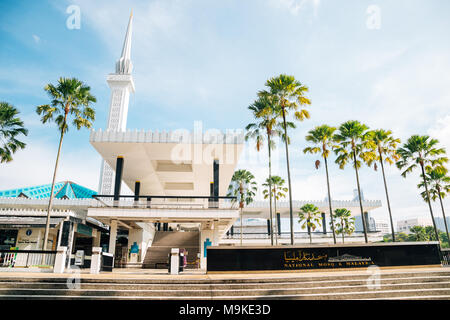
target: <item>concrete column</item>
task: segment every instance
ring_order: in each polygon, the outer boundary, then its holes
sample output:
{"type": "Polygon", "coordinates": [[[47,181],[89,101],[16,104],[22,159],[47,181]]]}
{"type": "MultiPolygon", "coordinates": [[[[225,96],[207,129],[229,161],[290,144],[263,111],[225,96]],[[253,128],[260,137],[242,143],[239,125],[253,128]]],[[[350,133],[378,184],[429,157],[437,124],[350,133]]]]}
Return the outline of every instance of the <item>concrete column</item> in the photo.
{"type": "Polygon", "coordinates": [[[140,181],[136,181],[135,183],[134,194],[134,206],[138,206],[139,202],[140,198],[139,200],[140,192],[140,181]]]}
{"type": "Polygon", "coordinates": [[[210,229],[207,229],[202,226],[200,232],[200,238],[199,236],[200,242],[199,246],[200,248],[200,269],[206,271],[206,258],[207,260],[205,246],[211,246],[213,242],[214,238],[214,231],[210,229]]]}
{"type": "Polygon", "coordinates": [[[135,201],[139,201],[140,189],[140,181],[136,181],[135,183],[134,194],[135,197],[134,198],[135,201]]]}
{"type": "Polygon", "coordinates": [[[323,234],[325,234],[325,236],[327,232],[326,223],[326,217],[325,213],[320,214],[322,215],[322,220],[323,234]]]}
{"type": "Polygon", "coordinates": [[[63,229],[64,221],[61,221],[59,227],[58,237],[56,249],[57,248],[61,246],[61,240],[63,232],[63,229]]]}
{"type": "Polygon", "coordinates": [[[116,173],[115,177],[114,194],[114,206],[117,206],[118,204],[120,194],[122,179],[124,161],[123,157],[118,156],[116,162],[116,173]]]}
{"type": "Polygon", "coordinates": [[[128,241],[128,249],[132,249],[131,248],[135,241],[139,248],[139,253],[136,255],[132,253],[130,256],[130,262],[141,262],[143,253],[143,242],[144,244],[143,237],[143,229],[140,229],[134,228],[129,230],[128,241]]]}
{"type": "Polygon", "coordinates": [[[93,238],[93,248],[96,247],[100,247],[101,237],[101,232],[99,230],[95,229],[94,228],[93,233],[95,233],[94,237],[93,238]]]}
{"type": "Polygon", "coordinates": [[[110,226],[110,230],[109,249],[109,253],[113,254],[114,257],[115,253],[115,250],[117,234],[117,220],[111,220],[110,226]]]}
{"type": "Polygon", "coordinates": [[[214,246],[218,246],[219,244],[220,239],[219,226],[219,221],[217,220],[216,219],[213,223],[213,236],[212,245],[214,246]]]}
{"type": "Polygon", "coordinates": [[[67,256],[66,267],[69,268],[70,268],[71,262],[71,256],[74,242],[75,234],[75,228],[76,224],[72,222],[70,224],[70,230],[68,242],[67,252],[67,256]]]}
{"type": "Polygon", "coordinates": [[[92,250],[91,262],[90,273],[93,274],[97,274],[100,272],[101,268],[101,262],[102,248],[100,247],[93,247],[92,250]]]}
{"type": "Polygon", "coordinates": [[[64,273],[65,269],[66,259],[67,251],[67,247],[58,247],[57,250],[53,271],[55,273],[64,273]]]}
{"type": "Polygon", "coordinates": [[[281,216],[279,212],[276,215],[277,219],[278,235],[282,236],[281,235],[281,216]]]}
{"type": "Polygon", "coordinates": [[[179,254],[179,248],[173,248],[171,249],[170,264],[170,274],[175,274],[175,275],[179,274],[179,261],[180,263],[179,254]]]}
{"type": "Polygon", "coordinates": [[[219,198],[218,200],[219,192],[219,175],[220,177],[219,170],[219,160],[214,160],[213,165],[213,189],[214,203],[214,207],[218,208],[219,206],[219,198]]]}

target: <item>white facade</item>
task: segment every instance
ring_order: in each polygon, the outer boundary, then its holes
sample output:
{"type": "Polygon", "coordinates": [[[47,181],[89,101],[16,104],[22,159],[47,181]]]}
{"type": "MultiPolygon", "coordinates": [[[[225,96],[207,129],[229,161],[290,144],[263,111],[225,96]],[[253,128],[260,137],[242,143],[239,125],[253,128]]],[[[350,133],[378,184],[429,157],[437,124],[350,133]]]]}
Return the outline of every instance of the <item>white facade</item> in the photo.
{"type": "Polygon", "coordinates": [[[411,218],[409,219],[401,220],[397,221],[397,232],[410,233],[410,228],[416,226],[423,226],[421,227],[429,226],[433,226],[432,222],[430,218],[411,218]]]}
{"type": "MultiPolygon", "coordinates": [[[[115,73],[107,76],[107,81],[111,91],[110,107],[107,125],[107,131],[122,132],[126,131],[127,116],[128,112],[130,94],[135,92],[134,82],[131,74],[132,70],[131,53],[132,20],[133,16],[130,17],[121,56],[116,63],[116,68],[115,73]]],[[[113,191],[114,171],[103,159],[102,161],[99,185],[99,193],[105,195],[110,195],[113,191]]]]}
{"type": "Polygon", "coordinates": [[[375,220],[375,225],[376,231],[378,231],[383,235],[387,234],[391,234],[392,232],[389,223],[383,220],[375,220]]]}

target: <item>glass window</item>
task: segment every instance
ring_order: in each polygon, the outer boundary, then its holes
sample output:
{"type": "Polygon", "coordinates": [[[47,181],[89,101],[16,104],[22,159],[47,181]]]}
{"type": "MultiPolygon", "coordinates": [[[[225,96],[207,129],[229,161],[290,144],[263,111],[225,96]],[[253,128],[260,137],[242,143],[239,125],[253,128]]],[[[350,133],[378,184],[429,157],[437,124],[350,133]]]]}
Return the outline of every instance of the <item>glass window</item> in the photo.
{"type": "Polygon", "coordinates": [[[12,247],[15,247],[16,243],[18,230],[8,229],[0,229],[0,249],[3,250],[8,250],[12,247]]]}

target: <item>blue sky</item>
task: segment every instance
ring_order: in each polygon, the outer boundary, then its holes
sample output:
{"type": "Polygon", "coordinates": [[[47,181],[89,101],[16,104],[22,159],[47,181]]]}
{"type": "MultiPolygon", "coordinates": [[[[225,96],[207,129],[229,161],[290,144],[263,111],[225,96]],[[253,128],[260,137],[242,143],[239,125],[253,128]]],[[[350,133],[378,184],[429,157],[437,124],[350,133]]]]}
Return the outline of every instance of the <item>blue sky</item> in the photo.
{"type": "MultiPolygon", "coordinates": [[[[105,128],[108,113],[110,92],[106,82],[106,75],[114,71],[115,62],[119,57],[130,12],[134,13],[132,55],[136,93],[130,101],[127,127],[154,130],[193,129],[194,121],[202,121],[204,128],[232,129],[242,128],[252,120],[247,108],[268,78],[283,73],[291,74],[310,88],[311,119],[302,123],[292,135],[291,157],[294,182],[293,191],[296,199],[324,199],[326,192],[323,170],[314,170],[315,157],[303,155],[301,151],[305,146],[304,136],[312,127],[325,123],[336,126],[349,119],[359,120],[374,128],[388,128],[404,141],[412,134],[432,134],[450,151],[450,22],[447,15],[450,5],[447,0],[370,0],[333,1],[329,0],[239,0],[221,1],[199,0],[107,1],[4,1],[0,2],[0,99],[11,103],[18,108],[30,131],[27,149],[17,153],[14,162],[0,165],[0,189],[46,183],[50,181],[59,136],[54,126],[41,124],[34,110],[36,106],[49,102],[42,87],[61,76],[76,77],[90,85],[97,99],[95,128],[105,128]],[[66,8],[76,4],[81,11],[80,29],[68,29],[66,8]],[[371,6],[380,11],[379,29],[368,28],[368,21],[373,15],[367,11],[371,6]]],[[[71,129],[65,140],[58,180],[69,179],[96,190],[101,159],[88,142],[89,131],[71,129]]],[[[416,188],[418,172],[406,179],[401,178],[396,168],[388,168],[388,179],[395,218],[428,216],[427,207],[419,198],[416,188]]],[[[342,171],[332,166],[332,194],[335,199],[348,199],[352,197],[354,186],[354,172],[349,168],[342,171]]],[[[380,173],[367,168],[360,172],[365,198],[385,200],[380,173]]],[[[252,162],[253,146],[248,146],[238,167],[248,168],[249,164],[260,182],[266,176],[265,153],[260,153],[256,164],[252,162]]],[[[278,148],[275,171],[285,177],[283,149],[278,148]]],[[[375,211],[375,217],[387,220],[386,206],[375,211]]]]}

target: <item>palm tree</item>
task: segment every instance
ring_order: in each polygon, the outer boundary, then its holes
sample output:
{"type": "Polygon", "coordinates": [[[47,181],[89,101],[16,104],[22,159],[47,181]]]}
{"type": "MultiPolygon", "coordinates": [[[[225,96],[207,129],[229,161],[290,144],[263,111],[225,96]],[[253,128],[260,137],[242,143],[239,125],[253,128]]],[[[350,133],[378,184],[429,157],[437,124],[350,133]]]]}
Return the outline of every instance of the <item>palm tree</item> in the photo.
{"type": "Polygon", "coordinates": [[[339,128],[339,132],[334,135],[334,141],[339,144],[335,146],[335,152],[338,156],[335,162],[339,165],[340,169],[344,169],[346,164],[351,161],[355,170],[358,193],[362,219],[365,242],[368,243],[367,228],[362,201],[361,192],[358,169],[361,167],[361,162],[358,158],[362,160],[365,163],[369,162],[377,157],[373,151],[373,142],[368,139],[368,127],[358,121],[351,120],[342,124],[339,128]]]}
{"type": "Polygon", "coordinates": [[[425,228],[421,226],[414,226],[410,228],[411,236],[411,237],[413,240],[414,241],[429,241],[429,237],[425,230],[425,228]]]}
{"type": "Polygon", "coordinates": [[[401,148],[397,151],[401,158],[396,164],[399,169],[407,168],[402,172],[402,176],[406,178],[407,174],[412,172],[419,165],[420,165],[424,187],[425,187],[426,198],[429,208],[437,241],[439,241],[439,234],[435,222],[430,199],[430,194],[426,177],[425,171],[431,170],[435,168],[439,171],[445,171],[443,165],[448,162],[448,158],[442,155],[446,153],[444,148],[437,148],[436,145],[440,142],[436,139],[433,139],[426,135],[425,136],[413,135],[407,141],[401,148]]]}
{"type": "MultiPolygon", "coordinates": [[[[400,159],[400,157],[397,152],[397,147],[400,142],[400,139],[397,139],[392,136],[392,132],[389,130],[378,129],[370,132],[369,136],[376,146],[377,154],[378,152],[377,159],[381,166],[384,185],[389,215],[390,219],[392,236],[393,242],[395,242],[395,236],[394,227],[390,203],[386,179],[385,175],[384,162],[385,162],[391,165],[400,159]]],[[[377,165],[374,161],[374,169],[377,170],[377,165]]],[[[370,160],[369,165],[370,167],[370,160]]]]}
{"type": "Polygon", "coordinates": [[[288,145],[290,140],[287,130],[289,125],[286,118],[290,112],[293,112],[294,118],[299,121],[303,121],[305,119],[309,119],[310,116],[308,111],[304,109],[299,109],[300,106],[306,105],[310,105],[311,101],[305,97],[305,94],[309,89],[294,78],[296,77],[282,74],[280,76],[269,79],[266,84],[269,90],[267,92],[266,90],[259,92],[259,96],[269,96],[276,105],[276,111],[277,116],[282,118],[283,122],[283,131],[284,129],[283,139],[285,143],[286,158],[288,182],[289,194],[290,222],[291,240],[291,244],[294,244],[293,214],[292,199],[292,188],[290,170],[288,145]]]}
{"type": "Polygon", "coordinates": [[[64,134],[69,130],[70,117],[73,117],[72,124],[79,130],[84,127],[90,129],[95,118],[95,113],[94,109],[90,107],[91,103],[96,103],[96,98],[91,94],[90,87],[79,80],[75,78],[63,78],[61,77],[56,85],[48,84],[44,89],[48,94],[51,100],[50,104],[37,106],[36,110],[37,114],[41,116],[41,123],[45,123],[54,121],[57,125],[60,136],[58,149],[53,176],[52,184],[47,214],[46,226],[44,239],[43,250],[46,250],[49,228],[50,216],[54,194],[54,187],[64,134]]]}
{"type": "Polygon", "coordinates": [[[233,175],[231,182],[229,187],[227,196],[237,197],[236,198],[239,203],[240,213],[240,221],[241,225],[240,236],[240,243],[242,247],[243,233],[243,211],[244,205],[249,205],[253,200],[256,194],[257,190],[257,183],[255,182],[253,174],[246,170],[237,170],[233,175]]]}
{"type": "Polygon", "coordinates": [[[299,209],[302,210],[298,213],[299,217],[299,223],[301,223],[301,228],[303,229],[307,228],[310,240],[310,243],[312,243],[312,232],[310,232],[315,230],[317,226],[321,227],[321,213],[317,207],[312,204],[306,204],[299,209]]]}
{"type": "Polygon", "coordinates": [[[345,234],[350,235],[354,232],[355,228],[355,218],[351,216],[351,211],[343,208],[341,209],[335,209],[335,213],[334,218],[339,221],[332,225],[332,229],[336,227],[336,233],[342,235],[342,240],[344,244],[345,241],[345,234]]]}
{"type": "MultiPolygon", "coordinates": [[[[429,192],[432,200],[435,201],[439,198],[440,203],[444,221],[447,237],[450,240],[449,234],[443,202],[443,200],[450,191],[450,178],[447,174],[447,170],[440,170],[435,168],[428,171],[425,176],[425,179],[429,186],[429,192]]],[[[426,191],[420,193],[425,201],[428,200],[426,191]]],[[[418,186],[418,188],[424,188],[425,186],[424,182],[421,182],[418,186]]]]}
{"type": "MultiPolygon", "coordinates": [[[[270,97],[260,97],[252,104],[247,108],[252,111],[255,118],[258,122],[247,125],[246,129],[247,133],[245,137],[247,142],[250,138],[255,139],[256,143],[256,148],[259,153],[261,149],[266,136],[267,137],[267,141],[269,164],[269,184],[271,183],[271,169],[272,165],[271,158],[271,150],[275,148],[275,143],[273,139],[274,136],[280,135],[279,125],[274,112],[274,106],[270,97]]],[[[269,208],[271,235],[271,243],[273,246],[273,231],[272,222],[273,220],[271,187],[269,186],[269,191],[270,195],[269,199],[269,208]]]]}
{"type": "Polygon", "coordinates": [[[21,135],[27,136],[28,130],[24,128],[24,124],[22,120],[18,117],[19,111],[12,105],[6,102],[0,102],[0,163],[8,162],[12,161],[12,154],[16,152],[18,149],[22,149],[27,145],[16,138],[21,135]]]}
{"type": "MultiPolygon", "coordinates": [[[[277,205],[276,207],[277,201],[281,198],[285,198],[286,196],[285,192],[288,192],[288,188],[284,187],[285,181],[285,180],[278,176],[271,176],[270,178],[266,179],[266,183],[262,185],[267,188],[263,190],[264,199],[265,198],[266,199],[273,196],[274,200],[274,208],[275,214],[277,211],[277,205]]],[[[278,244],[278,232],[276,232],[276,244],[278,244]]],[[[271,231],[273,234],[273,229],[271,231]]]]}
{"type": "MultiPolygon", "coordinates": [[[[334,223],[332,205],[330,186],[329,177],[328,166],[328,162],[327,160],[330,153],[329,149],[333,149],[333,135],[336,129],[327,125],[317,126],[315,129],[309,131],[306,137],[306,141],[310,142],[316,145],[316,147],[308,147],[303,150],[304,153],[308,153],[313,154],[321,153],[321,156],[324,160],[326,172],[327,183],[328,197],[330,217],[332,229],[334,244],[336,244],[336,238],[334,228],[334,223]]],[[[319,169],[320,163],[320,159],[315,162],[316,169],[319,169]]]]}

